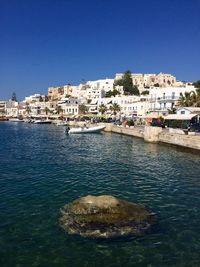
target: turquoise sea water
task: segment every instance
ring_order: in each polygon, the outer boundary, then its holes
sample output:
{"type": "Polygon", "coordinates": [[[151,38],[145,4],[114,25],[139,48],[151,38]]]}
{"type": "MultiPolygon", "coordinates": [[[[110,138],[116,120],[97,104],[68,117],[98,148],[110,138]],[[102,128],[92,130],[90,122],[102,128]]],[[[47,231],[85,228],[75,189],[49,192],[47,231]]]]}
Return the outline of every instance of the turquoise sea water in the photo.
{"type": "Polygon", "coordinates": [[[64,128],[51,125],[34,125],[30,124],[2,122],[0,126],[0,267],[15,267],[28,266],[53,267],[103,267],[130,267],[137,266],[160,267],[164,266],[195,267],[200,266],[200,154],[183,151],[177,148],[160,145],[145,143],[140,139],[108,133],[88,135],[77,135],[66,136],[64,128]],[[158,214],[158,223],[153,232],[141,238],[104,241],[87,239],[77,236],[68,235],[58,226],[59,209],[65,204],[77,198],[89,194],[110,194],[130,201],[143,203],[158,214]]]}

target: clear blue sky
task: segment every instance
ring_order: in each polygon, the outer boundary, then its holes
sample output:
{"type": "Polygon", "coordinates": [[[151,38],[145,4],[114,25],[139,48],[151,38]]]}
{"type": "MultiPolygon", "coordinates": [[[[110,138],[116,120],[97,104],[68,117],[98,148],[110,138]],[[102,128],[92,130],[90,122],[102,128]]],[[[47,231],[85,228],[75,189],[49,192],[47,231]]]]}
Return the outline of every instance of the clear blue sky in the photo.
{"type": "Polygon", "coordinates": [[[108,77],[112,78],[115,74],[129,69],[133,72],[148,73],[157,73],[162,72],[174,74],[180,80],[194,81],[200,79],[200,0],[108,0],[0,0],[0,99],[10,99],[12,92],[16,92],[18,99],[22,99],[26,96],[35,93],[47,93],[48,86],[55,86],[69,83],[79,84],[82,79],[91,80],[108,77]]]}

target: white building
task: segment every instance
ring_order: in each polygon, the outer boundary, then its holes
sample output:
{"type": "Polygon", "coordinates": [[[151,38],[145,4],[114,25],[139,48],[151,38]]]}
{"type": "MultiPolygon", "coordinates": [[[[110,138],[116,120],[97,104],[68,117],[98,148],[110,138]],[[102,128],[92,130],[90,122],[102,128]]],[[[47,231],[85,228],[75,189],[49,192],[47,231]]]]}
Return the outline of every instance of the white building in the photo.
{"type": "Polygon", "coordinates": [[[45,95],[37,94],[32,95],[27,97],[26,96],[23,102],[28,104],[31,103],[35,102],[44,101],[45,99],[45,95]]]}
{"type": "Polygon", "coordinates": [[[6,102],[4,101],[0,101],[0,116],[1,116],[5,115],[6,111],[6,102]]]}
{"type": "Polygon", "coordinates": [[[50,101],[46,102],[39,102],[31,103],[27,106],[31,109],[30,110],[29,114],[26,115],[33,116],[43,115],[42,116],[53,114],[55,110],[56,105],[55,102],[51,102],[50,101]]]}
{"type": "Polygon", "coordinates": [[[100,105],[103,104],[107,107],[107,113],[111,113],[109,110],[111,105],[115,103],[119,105],[121,110],[119,112],[121,116],[126,116],[130,117],[135,116],[144,116],[148,111],[148,98],[145,96],[140,97],[138,96],[127,96],[121,95],[123,96],[118,96],[107,98],[103,98],[98,100],[98,109],[100,105]]]}
{"type": "Polygon", "coordinates": [[[182,92],[183,95],[186,92],[190,92],[194,90],[194,86],[186,86],[184,87],[167,87],[165,88],[153,87],[149,89],[149,112],[156,111],[160,112],[159,111],[164,114],[165,113],[170,109],[176,106],[182,92]]]}
{"type": "Polygon", "coordinates": [[[19,106],[18,102],[10,100],[6,102],[5,108],[6,112],[6,116],[11,117],[18,117],[19,114],[18,109],[18,104],[19,106]]]}
{"type": "Polygon", "coordinates": [[[177,109],[176,114],[180,115],[185,114],[187,115],[192,114],[196,114],[200,115],[200,107],[181,107],[177,109]]]}
{"type": "Polygon", "coordinates": [[[104,90],[104,92],[106,92],[112,90],[113,90],[114,79],[110,79],[106,78],[107,79],[102,79],[93,81],[89,81],[85,84],[89,86],[89,88],[94,89],[100,90],[104,90]]]}
{"type": "Polygon", "coordinates": [[[76,98],[70,97],[64,97],[59,101],[58,102],[58,106],[60,106],[62,110],[63,115],[77,115],[79,112],[79,105],[80,101],[76,98]]]}

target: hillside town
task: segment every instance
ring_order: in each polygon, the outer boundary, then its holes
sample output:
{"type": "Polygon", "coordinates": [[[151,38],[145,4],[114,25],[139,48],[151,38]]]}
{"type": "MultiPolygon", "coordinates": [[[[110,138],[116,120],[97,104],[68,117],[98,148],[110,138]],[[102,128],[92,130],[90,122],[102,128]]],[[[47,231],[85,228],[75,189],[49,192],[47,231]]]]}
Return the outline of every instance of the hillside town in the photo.
{"type": "Polygon", "coordinates": [[[84,81],[78,85],[67,84],[54,87],[49,87],[46,95],[39,93],[25,97],[23,101],[18,102],[14,92],[12,98],[7,101],[0,101],[0,118],[33,117],[47,117],[55,118],[59,117],[68,118],[76,118],[80,115],[85,114],[97,116],[103,116],[108,118],[115,114],[121,117],[132,118],[143,118],[152,114],[156,114],[160,116],[175,112],[172,111],[180,105],[180,98],[196,90],[195,84],[178,81],[174,75],[162,73],[156,74],[139,74],[128,71],[123,74],[118,72],[112,80],[108,78],[92,81],[84,81]]]}

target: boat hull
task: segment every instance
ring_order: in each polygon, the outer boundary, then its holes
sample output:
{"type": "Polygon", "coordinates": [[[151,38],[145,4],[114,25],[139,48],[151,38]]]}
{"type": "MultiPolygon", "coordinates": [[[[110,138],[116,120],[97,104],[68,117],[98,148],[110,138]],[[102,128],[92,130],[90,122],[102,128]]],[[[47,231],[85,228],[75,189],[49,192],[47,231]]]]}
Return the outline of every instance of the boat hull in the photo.
{"type": "Polygon", "coordinates": [[[23,119],[19,119],[15,118],[17,119],[14,118],[13,119],[9,119],[10,122],[24,122],[24,120],[23,119]]]}
{"type": "Polygon", "coordinates": [[[104,125],[100,125],[100,126],[91,127],[89,128],[85,127],[73,128],[68,131],[69,134],[83,134],[94,133],[98,133],[102,131],[102,129],[103,131],[105,127],[104,125]]]}
{"type": "Polygon", "coordinates": [[[67,126],[69,124],[67,123],[57,123],[56,126],[67,126]]]}
{"type": "Polygon", "coordinates": [[[53,122],[49,121],[41,121],[37,120],[39,121],[35,121],[32,123],[37,124],[51,124],[53,122]]]}

